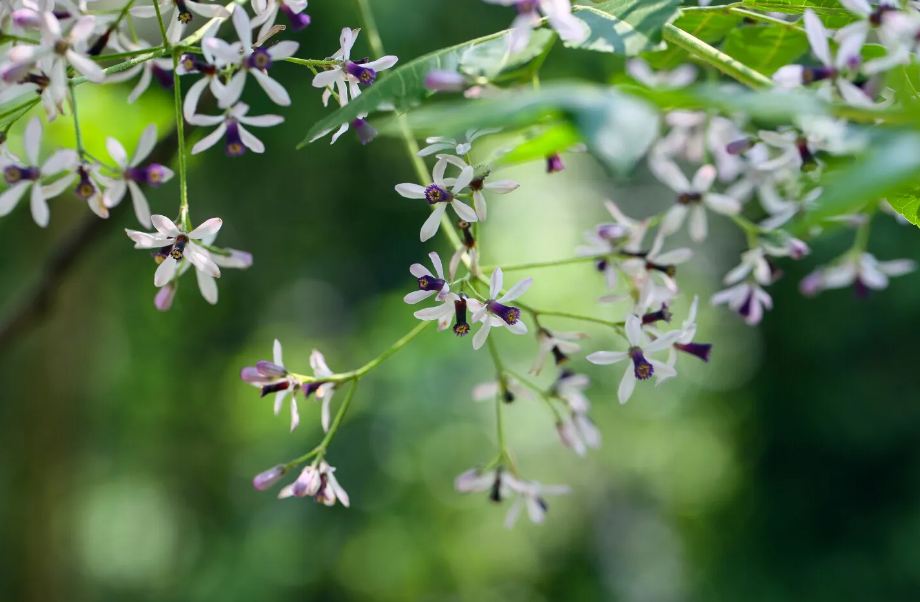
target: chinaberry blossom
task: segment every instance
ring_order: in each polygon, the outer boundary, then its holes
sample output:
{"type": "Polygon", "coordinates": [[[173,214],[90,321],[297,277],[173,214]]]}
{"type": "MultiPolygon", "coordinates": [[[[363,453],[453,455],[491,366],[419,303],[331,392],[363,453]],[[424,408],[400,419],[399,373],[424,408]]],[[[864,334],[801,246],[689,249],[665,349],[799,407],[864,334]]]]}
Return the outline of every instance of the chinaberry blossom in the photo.
{"type": "Polygon", "coordinates": [[[74,171],[78,163],[78,157],[75,151],[68,149],[55,152],[39,166],[39,160],[42,136],[42,125],[39,117],[34,117],[28,123],[23,134],[26,162],[9,153],[0,154],[0,166],[5,182],[10,186],[0,196],[0,217],[7,215],[14,209],[26,192],[31,189],[30,204],[33,220],[41,227],[46,227],[51,219],[47,200],[63,193],[71,184],[75,177],[74,171]],[[52,182],[42,184],[43,180],[61,174],[65,174],[52,182]]]}
{"type": "MultiPolygon", "coordinates": [[[[674,342],[670,348],[666,364],[673,367],[677,362],[678,351],[692,355],[705,362],[709,361],[712,345],[707,343],[699,343],[693,342],[697,332],[696,318],[698,307],[699,297],[695,296],[688,313],[687,319],[681,324],[680,335],[674,342]]],[[[668,378],[668,375],[656,374],[656,386],[668,378]]],[[[658,336],[662,334],[652,328],[652,333],[658,336]]]]}
{"type": "Polygon", "coordinates": [[[304,12],[308,4],[307,0],[268,0],[265,7],[261,10],[254,6],[256,16],[251,23],[253,27],[261,26],[257,38],[263,39],[273,27],[279,12],[283,13],[290,24],[291,29],[296,32],[302,30],[311,23],[311,17],[304,12]]]}
{"type": "Polygon", "coordinates": [[[502,381],[497,381],[481,383],[473,387],[471,394],[473,401],[479,402],[493,400],[499,395],[501,395],[501,400],[507,403],[511,403],[518,397],[530,400],[534,399],[533,392],[514,378],[509,376],[505,376],[502,381]]]}
{"type": "Polygon", "coordinates": [[[547,357],[551,353],[557,366],[565,363],[570,359],[569,354],[580,352],[581,348],[576,341],[588,338],[588,334],[581,332],[569,332],[551,331],[542,327],[538,329],[537,336],[539,344],[537,357],[530,371],[532,374],[539,375],[545,365],[547,357]]]}
{"type": "Polygon", "coordinates": [[[466,166],[457,178],[444,178],[448,162],[443,156],[435,165],[432,172],[433,183],[425,187],[416,184],[408,183],[398,184],[395,188],[398,193],[405,198],[426,200],[429,205],[433,206],[431,214],[424,223],[420,232],[420,238],[423,243],[433,237],[439,230],[441,219],[449,203],[458,216],[465,221],[472,222],[479,221],[476,213],[472,208],[459,200],[456,195],[472,181],[474,172],[472,167],[466,166]]]}
{"type": "Polygon", "coordinates": [[[156,257],[160,264],[155,274],[154,283],[158,288],[167,285],[176,275],[181,263],[184,259],[189,261],[198,269],[214,277],[220,277],[220,271],[208,251],[198,244],[204,239],[215,235],[222,225],[220,218],[211,218],[189,233],[163,215],[151,215],[151,221],[157,232],[153,234],[126,229],[126,233],[135,243],[135,249],[160,249],[156,257]]]}
{"type": "Polygon", "coordinates": [[[874,6],[867,0],[840,0],[840,4],[859,18],[837,31],[834,37],[841,47],[847,47],[856,50],[862,48],[870,31],[876,28],[880,39],[887,48],[889,57],[882,57],[868,61],[864,67],[865,72],[871,74],[894,66],[902,61],[900,50],[899,34],[903,29],[903,23],[910,20],[907,14],[900,11],[900,2],[893,0],[882,0],[874,6]]]}
{"type": "Polygon", "coordinates": [[[302,388],[306,399],[315,392],[316,397],[321,403],[321,424],[324,432],[328,432],[331,422],[331,401],[336,390],[336,383],[324,379],[331,377],[334,373],[328,366],[322,353],[315,349],[311,353],[310,360],[311,368],[314,373],[315,381],[303,383],[302,388]]]}
{"type": "Polygon", "coordinates": [[[441,301],[450,291],[449,285],[444,276],[442,263],[439,256],[436,252],[431,252],[429,257],[435,269],[437,276],[433,275],[428,269],[421,264],[415,263],[410,266],[410,273],[418,279],[418,290],[407,294],[404,298],[404,301],[409,304],[415,304],[436,294],[438,295],[438,300],[441,301]]]}
{"type": "Polygon", "coordinates": [[[729,308],[738,313],[749,325],[756,326],[763,318],[764,308],[772,310],[772,297],[754,280],[748,280],[718,292],[712,296],[710,301],[712,305],[728,304],[729,308]]]}
{"type": "MultiPolygon", "coordinates": [[[[475,177],[470,181],[469,186],[472,192],[473,204],[474,209],[480,222],[486,221],[487,217],[487,206],[484,194],[485,191],[503,195],[514,191],[521,186],[517,182],[510,180],[487,181],[490,174],[490,169],[483,174],[475,177]]],[[[461,169],[461,173],[469,167],[465,161],[459,157],[452,155],[443,154],[437,155],[438,159],[443,160],[461,169]]]]}
{"type": "Polygon", "coordinates": [[[587,360],[592,363],[600,365],[614,364],[629,359],[633,365],[626,370],[618,390],[618,396],[620,403],[625,403],[631,396],[635,388],[637,380],[646,380],[657,374],[661,376],[672,376],[677,374],[674,368],[656,360],[650,357],[651,353],[664,350],[673,344],[681,335],[680,331],[671,331],[648,343],[643,343],[642,327],[640,318],[631,314],[626,319],[625,332],[630,348],[624,352],[600,351],[588,355],[587,360]]]}
{"type": "Polygon", "coordinates": [[[520,319],[521,309],[505,304],[523,296],[533,283],[533,278],[527,278],[518,282],[504,295],[500,296],[503,284],[503,274],[501,268],[495,268],[490,280],[490,291],[489,298],[485,301],[480,309],[473,314],[472,321],[483,323],[473,339],[473,348],[478,349],[485,343],[493,326],[505,326],[511,332],[515,334],[526,334],[527,330],[526,324],[520,319]]]}
{"type": "MultiPolygon", "coordinates": [[[[229,18],[230,14],[226,8],[218,4],[208,4],[194,0],[154,0],[159,6],[159,10],[164,22],[170,22],[167,31],[167,39],[170,44],[174,44],[182,38],[186,25],[194,20],[193,13],[208,19],[216,18],[223,19],[229,18]],[[173,10],[169,11],[171,5],[173,10]]],[[[152,18],[157,16],[157,10],[152,4],[148,6],[137,6],[130,9],[128,14],[140,18],[152,18]]],[[[244,10],[239,5],[236,10],[244,10]]]]}
{"type": "Polygon", "coordinates": [[[902,259],[886,261],[878,261],[871,253],[862,253],[857,255],[849,255],[837,264],[817,270],[803,280],[801,290],[807,296],[812,296],[823,290],[844,288],[852,285],[858,297],[867,298],[872,290],[882,290],[888,287],[889,278],[903,275],[912,272],[917,268],[915,261],[908,259],[902,259]]]}
{"type": "Polygon", "coordinates": [[[273,346],[273,361],[259,361],[255,367],[244,367],[241,372],[241,380],[260,388],[262,398],[274,392],[274,414],[278,416],[287,397],[291,392],[291,433],[299,426],[300,418],[297,403],[297,394],[302,382],[292,375],[284,365],[282,346],[279,340],[275,339],[273,346]]]}
{"type": "Polygon", "coordinates": [[[845,102],[859,106],[872,106],[872,100],[848,78],[853,76],[858,70],[862,61],[861,50],[865,38],[853,35],[841,39],[835,57],[832,56],[828,39],[828,33],[818,16],[809,8],[805,8],[803,20],[806,32],[813,54],[821,63],[821,67],[808,67],[796,64],[780,68],[773,76],[774,81],[782,87],[790,88],[804,85],[819,84],[818,94],[828,100],[832,100],[831,90],[835,88],[845,102]]]}
{"type": "Polygon", "coordinates": [[[193,74],[197,73],[204,76],[197,81],[187,90],[183,104],[183,115],[186,121],[191,123],[195,116],[202,93],[208,88],[221,107],[225,108],[239,99],[239,90],[236,96],[231,98],[229,89],[221,82],[221,74],[222,66],[216,63],[217,59],[204,44],[204,60],[193,54],[186,54],[182,56],[176,71],[180,75],[193,74]]]}
{"type": "Polygon", "coordinates": [[[349,88],[353,98],[361,93],[358,85],[368,86],[374,83],[377,72],[387,69],[395,65],[398,60],[396,56],[388,55],[371,62],[350,60],[350,54],[359,31],[348,28],[343,28],[340,37],[340,49],[330,58],[338,63],[329,69],[316,75],[313,80],[313,86],[320,88],[336,88],[339,96],[339,102],[343,106],[347,103],[349,88]]]}
{"type": "Polygon", "coordinates": [[[599,430],[588,414],[591,404],[582,391],[590,385],[590,380],[586,375],[576,374],[565,369],[549,390],[549,394],[565,403],[567,412],[564,418],[557,422],[556,426],[561,442],[581,456],[585,455],[588,448],[597,449],[601,444],[601,435],[599,430]]]}
{"type": "Polygon", "coordinates": [[[461,493],[470,493],[489,492],[489,499],[493,502],[498,503],[509,497],[516,497],[506,517],[505,528],[512,528],[516,522],[521,511],[525,506],[532,523],[539,524],[543,523],[549,506],[542,496],[568,494],[571,488],[561,485],[545,486],[535,482],[521,481],[501,467],[493,470],[472,469],[461,474],[455,480],[455,489],[461,493]]]}
{"type": "Polygon", "coordinates": [[[152,151],[157,139],[156,124],[150,124],[142,133],[133,157],[129,158],[125,149],[119,141],[111,137],[106,138],[106,147],[118,170],[117,175],[103,177],[107,187],[103,196],[105,205],[110,208],[119,205],[126,192],[130,192],[137,220],[146,228],[151,228],[150,209],[146,197],[138,184],[144,184],[154,187],[158,187],[172,178],[173,172],[168,167],[155,163],[144,166],[139,166],[152,151]]]}
{"type": "Polygon", "coordinates": [[[470,152],[473,141],[482,136],[499,132],[500,128],[492,129],[471,129],[458,139],[443,137],[430,137],[426,139],[427,146],[420,150],[416,156],[423,157],[431,155],[441,151],[452,149],[458,155],[465,155],[470,152]]]}
{"type": "Polygon", "coordinates": [[[512,53],[521,51],[525,48],[530,38],[532,30],[541,23],[541,13],[546,17],[550,25],[565,42],[580,43],[587,39],[590,32],[586,24],[572,15],[571,0],[484,0],[490,3],[514,7],[517,12],[517,16],[513,21],[511,26],[512,32],[509,43],[509,49],[512,53]]]}
{"type": "Polygon", "coordinates": [[[191,154],[197,154],[215,145],[226,134],[225,152],[227,156],[241,156],[247,148],[257,153],[262,153],[265,149],[264,144],[242,125],[257,127],[269,127],[283,123],[283,117],[276,115],[247,116],[249,106],[240,101],[222,115],[213,116],[196,114],[188,121],[194,125],[205,126],[217,126],[215,130],[200,140],[191,150],[191,154]]]}
{"type": "Polygon", "coordinates": [[[650,66],[645,60],[638,58],[633,58],[626,62],[626,71],[636,81],[650,88],[661,89],[677,89],[686,87],[696,81],[697,69],[691,64],[684,64],[671,71],[653,71],[650,66]]]}
{"type": "Polygon", "coordinates": [[[471,329],[468,319],[469,313],[477,311],[483,306],[478,300],[469,298],[464,294],[447,293],[443,295],[439,294],[437,300],[442,304],[416,311],[413,315],[418,319],[425,321],[437,320],[439,331],[447,329],[453,318],[454,324],[452,331],[459,337],[467,336],[471,329]]]}
{"type": "Polygon", "coordinates": [[[651,159],[650,168],[660,180],[678,194],[677,202],[664,216],[660,230],[665,237],[680,230],[689,213],[689,231],[691,239],[698,243],[704,241],[708,232],[707,208],[715,212],[727,215],[740,213],[741,205],[739,201],[728,196],[709,191],[717,175],[716,168],[711,165],[705,165],[699,168],[691,183],[676,164],[667,159],[651,159]]]}
{"type": "Polygon", "coordinates": [[[287,106],[291,104],[290,96],[282,85],[270,76],[268,72],[274,62],[293,56],[299,46],[298,42],[284,40],[268,47],[253,46],[252,31],[252,24],[244,9],[233,11],[232,20],[239,41],[230,44],[218,38],[211,38],[203,41],[202,46],[208,48],[223,62],[238,69],[227,85],[226,97],[219,100],[219,107],[225,108],[237,100],[243,92],[248,73],[253,76],[272,101],[281,106],[287,106]]]}
{"type": "Polygon", "coordinates": [[[471,223],[461,219],[462,220],[458,220],[457,227],[462,238],[462,243],[456,250],[451,258],[448,273],[450,279],[453,280],[460,263],[466,257],[472,270],[477,268],[476,241],[471,230],[471,223]]]}
{"type": "Polygon", "coordinates": [[[94,31],[96,21],[92,15],[85,15],[74,21],[65,36],[58,18],[50,11],[41,11],[41,45],[18,45],[11,48],[7,54],[8,63],[0,72],[0,78],[5,82],[16,82],[37,63],[41,63],[42,69],[50,79],[50,87],[59,90],[51,95],[63,100],[67,83],[66,69],[69,64],[93,83],[101,83],[105,78],[105,74],[100,66],[85,55],[87,41],[94,31]]]}
{"type": "Polygon", "coordinates": [[[676,280],[677,266],[689,260],[693,254],[692,250],[685,248],[680,248],[665,252],[662,251],[665,235],[660,229],[649,251],[633,251],[625,248],[619,253],[631,257],[620,264],[621,270],[634,277],[638,277],[651,283],[653,282],[653,277],[659,279],[664,286],[674,294],[678,291],[676,280]]]}
{"type": "Polygon", "coordinates": [[[350,503],[348,495],[334,476],[335,468],[330,466],[323,460],[316,466],[311,465],[304,468],[298,478],[294,483],[283,488],[279,493],[278,498],[297,497],[311,497],[317,502],[329,506],[335,505],[336,501],[347,508],[350,503]]]}

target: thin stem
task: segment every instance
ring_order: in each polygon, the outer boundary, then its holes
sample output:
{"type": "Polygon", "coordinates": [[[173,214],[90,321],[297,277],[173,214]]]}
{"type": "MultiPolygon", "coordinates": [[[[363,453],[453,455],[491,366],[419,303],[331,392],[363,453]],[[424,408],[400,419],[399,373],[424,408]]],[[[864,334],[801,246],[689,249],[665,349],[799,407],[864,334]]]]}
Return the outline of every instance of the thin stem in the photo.
{"type": "Polygon", "coordinates": [[[158,0],[154,0],[153,2],[157,18],[158,24],[161,34],[164,48],[168,48],[169,44],[166,27],[165,26],[160,9],[158,0]]]}
{"type": "Polygon", "coordinates": [[[71,107],[75,132],[76,148],[81,160],[84,160],[87,153],[83,145],[82,135],[78,115],[78,109],[74,84],[71,82],[69,86],[70,88],[71,102],[71,107]]]}
{"type": "Polygon", "coordinates": [[[546,392],[516,372],[506,368],[505,370],[507,374],[538,395],[547,405],[553,413],[557,423],[562,421],[562,416],[558,408],[549,397],[546,392]]]}
{"type": "Polygon", "coordinates": [[[318,453],[322,456],[338,429],[351,403],[358,385],[359,379],[354,379],[344,400],[339,408],[325,437],[317,447],[318,453]]]}
{"type": "Polygon", "coordinates": [[[517,271],[552,267],[597,261],[605,259],[608,255],[594,255],[588,256],[569,258],[558,260],[520,264],[508,266],[482,266],[482,272],[490,272],[497,267],[501,267],[503,272],[517,271]]]}
{"type": "MultiPolygon", "coordinates": [[[[40,102],[40,97],[36,97],[30,100],[4,112],[0,113],[0,120],[15,114],[20,111],[26,112],[36,105],[40,102]]],[[[21,114],[17,119],[22,116],[21,114]]]]}
{"type": "Polygon", "coordinates": [[[186,165],[184,131],[184,119],[182,109],[182,96],[178,70],[181,50],[177,48],[173,52],[173,69],[175,112],[178,141],[178,156],[180,183],[180,220],[188,231],[190,231],[190,219],[188,213],[187,169],[186,165]]]}
{"type": "Polygon", "coordinates": [[[614,322],[598,318],[565,312],[546,310],[536,310],[531,312],[536,316],[550,316],[561,317],[604,325],[615,329],[622,332],[625,324],[624,322],[614,322]]]}
{"type": "Polygon", "coordinates": [[[763,22],[786,27],[790,29],[803,30],[803,28],[787,21],[766,15],[741,8],[733,7],[728,8],[728,12],[750,19],[763,22]]]}
{"type": "Polygon", "coordinates": [[[40,44],[40,40],[34,40],[29,38],[6,34],[0,34],[0,43],[5,43],[11,41],[24,43],[38,45],[36,44],[40,44]]]}
{"type": "Polygon", "coordinates": [[[155,50],[162,48],[163,47],[155,47],[153,48],[146,48],[137,50],[115,53],[105,54],[91,57],[93,60],[100,61],[129,58],[148,54],[155,50]]]}
{"type": "Polygon", "coordinates": [[[287,57],[282,61],[290,62],[296,64],[310,67],[317,66],[335,66],[340,64],[337,61],[323,60],[303,59],[295,57],[287,57]]]}
{"type": "Polygon", "coordinates": [[[689,52],[706,63],[718,69],[725,74],[754,89],[769,88],[775,86],[772,80],[690,34],[670,24],[666,24],[663,30],[663,38],[689,52]]]}
{"type": "Polygon", "coordinates": [[[500,383],[499,392],[496,396],[495,402],[496,406],[496,424],[499,453],[499,457],[507,457],[502,419],[503,394],[507,387],[502,363],[493,339],[488,337],[487,341],[488,347],[497,372],[500,383]]]}

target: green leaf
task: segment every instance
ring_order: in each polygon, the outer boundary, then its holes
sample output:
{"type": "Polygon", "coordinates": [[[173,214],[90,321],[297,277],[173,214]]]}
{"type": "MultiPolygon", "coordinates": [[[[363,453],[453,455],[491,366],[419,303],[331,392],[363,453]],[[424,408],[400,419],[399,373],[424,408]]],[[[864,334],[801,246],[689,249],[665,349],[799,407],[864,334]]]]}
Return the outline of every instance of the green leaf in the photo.
{"type": "MultiPolygon", "coordinates": [[[[709,44],[716,44],[725,38],[732,30],[740,25],[743,17],[730,12],[729,8],[733,5],[699,8],[685,8],[680,11],[680,17],[672,24],[676,27],[709,44]]],[[[647,54],[643,56],[655,69],[670,69],[690,60],[690,53],[672,44],[667,50],[647,54]]]]}
{"type": "Polygon", "coordinates": [[[581,43],[566,43],[567,47],[632,56],[646,51],[657,50],[665,47],[660,37],[663,26],[675,17],[680,0],[611,0],[594,6],[573,6],[574,15],[588,26],[591,32],[587,40],[581,43]]]}
{"type": "Polygon", "coordinates": [[[527,140],[509,152],[503,154],[491,163],[493,167],[525,163],[544,159],[558,152],[562,152],[582,141],[578,129],[568,123],[561,123],[545,129],[535,136],[527,140]]]}
{"type": "Polygon", "coordinates": [[[722,49],[725,53],[749,67],[770,76],[780,67],[793,63],[809,51],[809,43],[803,30],[793,26],[773,25],[738,26],[729,33],[722,49]]]}
{"type": "Polygon", "coordinates": [[[819,17],[827,28],[837,29],[859,18],[842,6],[839,0],[743,0],[743,5],[747,8],[770,12],[779,12],[789,14],[801,14],[810,7],[819,17]]]}
{"type": "Polygon", "coordinates": [[[494,79],[500,75],[514,71],[544,53],[556,38],[554,32],[546,29],[537,29],[531,36],[527,47],[511,56],[507,52],[511,32],[508,30],[430,53],[407,63],[384,75],[362,94],[315,124],[296,148],[302,148],[317,138],[363,115],[387,108],[401,112],[418,105],[429,93],[424,84],[425,75],[434,70],[458,71],[473,78],[494,79]]]}
{"type": "Polygon", "coordinates": [[[903,216],[911,223],[920,227],[920,196],[917,196],[916,191],[915,194],[904,195],[896,198],[889,199],[889,202],[893,209],[903,216]]]}
{"type": "Polygon", "coordinates": [[[863,205],[882,197],[897,197],[892,206],[901,213],[899,206],[909,212],[914,207],[914,216],[904,216],[916,220],[916,206],[905,194],[905,190],[915,184],[920,166],[920,131],[887,130],[875,133],[867,151],[852,160],[844,162],[837,168],[829,171],[824,183],[824,192],[819,200],[817,209],[806,216],[804,225],[808,226],[827,218],[855,211],[863,205]]]}
{"type": "Polygon", "coordinates": [[[548,84],[538,91],[507,93],[496,98],[441,104],[422,108],[409,115],[409,125],[420,134],[452,135],[474,128],[502,127],[508,130],[527,127],[539,124],[552,125],[567,123],[577,129],[580,138],[594,155],[608,167],[621,173],[630,168],[643,156],[657,135],[660,119],[657,111],[646,102],[605,86],[570,82],[548,84]]]}

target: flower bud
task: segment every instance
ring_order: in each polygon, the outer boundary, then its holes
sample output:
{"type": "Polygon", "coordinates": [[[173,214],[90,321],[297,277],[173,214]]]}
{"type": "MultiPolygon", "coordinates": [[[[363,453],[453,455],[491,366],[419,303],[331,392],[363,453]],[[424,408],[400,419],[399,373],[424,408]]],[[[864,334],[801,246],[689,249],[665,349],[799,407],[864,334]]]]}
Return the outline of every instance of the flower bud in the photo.
{"type": "Polygon", "coordinates": [[[269,488],[279,481],[287,472],[287,468],[282,465],[278,465],[255,476],[253,480],[253,485],[256,490],[263,491],[269,488]]]}
{"type": "Polygon", "coordinates": [[[824,289],[823,281],[823,275],[821,271],[817,270],[806,276],[799,284],[799,290],[801,294],[807,297],[814,297],[824,289]]]}
{"type": "Polygon", "coordinates": [[[791,237],[786,242],[786,249],[790,257],[797,260],[802,258],[810,253],[810,249],[804,241],[791,237]]]}
{"type": "Polygon", "coordinates": [[[313,466],[307,466],[302,471],[300,475],[293,485],[293,495],[297,497],[304,497],[316,495],[320,488],[321,484],[321,477],[320,472],[316,470],[313,466]]]}
{"type": "Polygon", "coordinates": [[[547,157],[547,173],[554,173],[558,172],[563,171],[565,167],[561,157],[558,153],[552,155],[547,157]]]}
{"type": "Polygon", "coordinates": [[[174,283],[170,283],[165,286],[161,287],[156,294],[154,299],[155,307],[160,311],[167,311],[170,309],[174,299],[177,288],[174,283]]]}
{"type": "Polygon", "coordinates": [[[752,148],[755,142],[750,138],[744,138],[729,143],[726,147],[726,152],[731,155],[738,155],[752,148]]]}

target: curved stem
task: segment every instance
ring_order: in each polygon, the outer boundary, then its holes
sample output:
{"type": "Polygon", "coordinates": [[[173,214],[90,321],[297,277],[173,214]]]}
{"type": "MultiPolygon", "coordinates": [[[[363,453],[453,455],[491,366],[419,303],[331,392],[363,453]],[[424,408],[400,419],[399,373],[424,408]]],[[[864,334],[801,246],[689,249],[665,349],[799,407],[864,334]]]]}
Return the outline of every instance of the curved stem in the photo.
{"type": "Polygon", "coordinates": [[[542,310],[534,310],[530,312],[535,316],[551,316],[560,317],[599,324],[613,328],[621,332],[625,326],[625,322],[614,322],[598,318],[565,312],[558,311],[542,310]]]}
{"type": "Polygon", "coordinates": [[[525,270],[559,266],[597,261],[605,259],[608,255],[594,255],[588,256],[569,258],[558,260],[521,264],[517,264],[509,266],[483,266],[481,271],[489,273],[497,267],[501,267],[502,271],[505,272],[525,270]]]}
{"type": "Polygon", "coordinates": [[[677,45],[708,64],[718,69],[723,73],[752,88],[759,89],[774,87],[774,82],[770,79],[710,45],[671,24],[666,24],[663,30],[663,38],[667,41],[677,45]]]}
{"type": "Polygon", "coordinates": [[[504,369],[501,360],[494,342],[493,338],[488,338],[487,341],[488,348],[496,369],[500,383],[499,391],[496,395],[495,401],[496,407],[496,426],[497,432],[498,454],[500,458],[508,456],[505,444],[504,432],[502,418],[503,392],[508,388],[505,380],[504,369]]]}
{"type": "Polygon", "coordinates": [[[180,220],[187,231],[191,231],[188,202],[186,157],[185,156],[184,121],[182,109],[182,94],[178,71],[181,50],[177,47],[173,52],[173,73],[176,126],[178,138],[178,156],[180,187],[180,220]]]}

